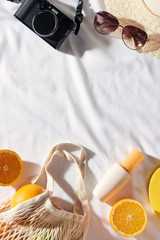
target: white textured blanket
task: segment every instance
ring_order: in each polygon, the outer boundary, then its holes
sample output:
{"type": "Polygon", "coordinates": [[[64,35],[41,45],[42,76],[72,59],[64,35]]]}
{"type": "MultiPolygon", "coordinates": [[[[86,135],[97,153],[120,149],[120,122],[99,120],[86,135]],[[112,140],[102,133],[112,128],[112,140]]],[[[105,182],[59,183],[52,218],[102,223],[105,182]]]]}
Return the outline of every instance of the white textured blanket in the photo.
{"type": "MultiPolygon", "coordinates": [[[[90,226],[86,240],[119,240],[124,238],[118,235],[111,227],[109,223],[109,214],[112,204],[116,201],[123,198],[133,198],[139,201],[146,207],[149,219],[146,230],[140,235],[132,239],[159,240],[160,219],[157,218],[150,206],[148,195],[148,182],[152,173],[160,164],[160,81],[159,72],[160,64],[159,60],[128,49],[123,43],[121,39],[112,39],[97,33],[94,29],[93,22],[95,12],[106,9],[102,1],[84,0],[84,19],[78,36],[71,34],[58,51],[54,49],[19,21],[13,16],[19,5],[7,1],[1,0],[0,7],[0,149],[8,148],[16,151],[24,161],[24,169],[23,180],[30,176],[37,174],[52,146],[60,142],[75,142],[84,146],[87,152],[88,158],[86,173],[86,184],[92,212],[90,226]],[[102,176],[113,163],[122,161],[129,152],[136,148],[145,155],[144,161],[133,171],[131,181],[114,199],[106,204],[99,202],[92,194],[93,189],[102,176]]],[[[55,188],[55,193],[59,202],[68,208],[73,201],[71,187],[73,183],[74,172],[72,167],[67,167],[60,163],[61,170],[57,171],[57,180],[58,184],[55,188]],[[65,179],[61,181],[63,174],[65,179]]],[[[55,5],[65,11],[73,19],[77,0],[68,1],[53,1],[55,5]]],[[[0,200],[15,189],[9,187],[5,188],[0,187],[0,200]]]]}

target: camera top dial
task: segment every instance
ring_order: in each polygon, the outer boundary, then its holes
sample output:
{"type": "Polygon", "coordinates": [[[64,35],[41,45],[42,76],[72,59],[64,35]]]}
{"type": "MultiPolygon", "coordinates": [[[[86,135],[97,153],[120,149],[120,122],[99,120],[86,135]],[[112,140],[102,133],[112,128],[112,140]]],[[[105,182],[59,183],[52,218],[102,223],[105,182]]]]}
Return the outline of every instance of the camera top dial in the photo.
{"type": "Polygon", "coordinates": [[[58,19],[54,12],[53,12],[49,10],[43,10],[33,17],[32,22],[32,26],[34,31],[41,37],[49,37],[53,35],[57,30],[58,26],[58,19]]]}

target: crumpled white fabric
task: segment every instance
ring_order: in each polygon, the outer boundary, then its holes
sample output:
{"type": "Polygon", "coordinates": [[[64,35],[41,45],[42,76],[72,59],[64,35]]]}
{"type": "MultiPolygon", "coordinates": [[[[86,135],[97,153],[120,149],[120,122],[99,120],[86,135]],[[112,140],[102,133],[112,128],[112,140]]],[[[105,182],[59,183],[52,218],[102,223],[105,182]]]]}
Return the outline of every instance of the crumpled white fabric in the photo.
{"type": "MultiPolygon", "coordinates": [[[[17,152],[24,161],[24,172],[21,182],[29,176],[36,175],[43,164],[46,156],[53,145],[59,142],[77,142],[85,147],[88,158],[86,176],[86,184],[92,210],[90,226],[86,240],[117,240],[125,239],[113,231],[109,223],[109,212],[113,203],[122,198],[133,198],[139,201],[146,207],[149,219],[147,227],[142,234],[131,239],[159,240],[160,221],[151,208],[148,197],[148,182],[152,173],[160,164],[160,150],[159,146],[160,134],[160,114],[159,107],[160,103],[159,60],[144,55],[128,49],[123,43],[121,39],[114,39],[100,35],[93,28],[94,13],[105,8],[103,1],[84,0],[84,19],[78,37],[71,33],[58,52],[12,16],[19,6],[5,0],[1,0],[0,7],[0,149],[8,148],[17,152]],[[128,185],[107,204],[101,204],[92,194],[93,189],[102,176],[113,163],[122,161],[135,147],[144,154],[145,160],[133,171],[131,180],[128,185]]],[[[59,184],[55,185],[55,193],[58,201],[69,210],[73,201],[71,188],[74,184],[73,178],[75,174],[71,166],[66,166],[62,163],[58,163],[56,179],[59,184]],[[67,183],[68,189],[67,193],[63,190],[67,183]],[[61,181],[63,175],[65,180],[61,181]]],[[[74,17],[74,12],[77,0],[66,1],[54,1],[54,5],[65,10],[69,16],[74,17]]],[[[0,187],[0,200],[12,192],[15,188],[9,187],[5,188],[0,187]]]]}

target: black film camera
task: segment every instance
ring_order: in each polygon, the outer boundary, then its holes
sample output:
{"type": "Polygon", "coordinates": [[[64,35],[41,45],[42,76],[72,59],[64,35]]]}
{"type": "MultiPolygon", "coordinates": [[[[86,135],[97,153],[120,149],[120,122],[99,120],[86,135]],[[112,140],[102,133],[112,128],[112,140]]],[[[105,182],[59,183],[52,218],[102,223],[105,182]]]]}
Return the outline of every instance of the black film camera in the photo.
{"type": "Polygon", "coordinates": [[[75,27],[75,23],[54,6],[47,1],[45,0],[25,0],[21,5],[15,14],[15,17],[19,20],[39,36],[47,42],[53,47],[57,50],[70,33],[75,27]]]}

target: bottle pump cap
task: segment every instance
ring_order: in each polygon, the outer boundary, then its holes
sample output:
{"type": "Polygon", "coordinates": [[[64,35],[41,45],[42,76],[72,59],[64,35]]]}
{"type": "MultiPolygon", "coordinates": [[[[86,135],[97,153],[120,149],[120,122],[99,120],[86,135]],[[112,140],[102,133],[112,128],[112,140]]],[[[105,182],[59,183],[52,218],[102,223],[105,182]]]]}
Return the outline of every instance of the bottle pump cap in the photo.
{"type": "Polygon", "coordinates": [[[131,153],[127,155],[127,156],[124,160],[120,165],[126,170],[129,172],[131,172],[144,158],[143,154],[136,149],[134,149],[131,153]]]}

